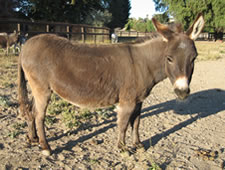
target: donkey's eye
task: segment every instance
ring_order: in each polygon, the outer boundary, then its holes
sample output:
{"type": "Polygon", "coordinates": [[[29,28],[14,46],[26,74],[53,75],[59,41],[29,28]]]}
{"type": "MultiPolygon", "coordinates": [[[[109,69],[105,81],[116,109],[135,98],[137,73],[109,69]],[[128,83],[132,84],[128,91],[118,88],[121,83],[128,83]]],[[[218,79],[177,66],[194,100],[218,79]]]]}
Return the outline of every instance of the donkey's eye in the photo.
{"type": "Polygon", "coordinates": [[[167,58],[168,63],[173,63],[173,58],[170,56],[165,57],[167,58]]]}

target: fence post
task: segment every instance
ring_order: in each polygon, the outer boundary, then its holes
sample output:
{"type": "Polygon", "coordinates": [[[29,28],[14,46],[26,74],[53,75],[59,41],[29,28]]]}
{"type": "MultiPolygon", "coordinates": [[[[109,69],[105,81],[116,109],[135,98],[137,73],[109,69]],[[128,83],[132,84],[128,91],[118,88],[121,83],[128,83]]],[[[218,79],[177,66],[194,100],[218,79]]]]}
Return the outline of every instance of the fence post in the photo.
{"type": "Polygon", "coordinates": [[[96,28],[94,28],[94,43],[96,44],[97,35],[96,34],[96,28]]]}
{"type": "Polygon", "coordinates": [[[84,33],[85,35],[84,31],[84,27],[82,25],[81,29],[82,41],[84,44],[85,42],[85,36],[84,33]]]}
{"type": "Polygon", "coordinates": [[[67,25],[66,27],[67,37],[70,41],[70,27],[67,25]]]}
{"type": "Polygon", "coordinates": [[[17,32],[21,32],[21,26],[19,22],[17,25],[17,32]]]}
{"type": "Polygon", "coordinates": [[[102,36],[102,41],[104,44],[104,27],[102,30],[103,35],[102,36]]]}
{"type": "Polygon", "coordinates": [[[49,25],[47,23],[46,28],[46,32],[49,32],[49,25]]]}

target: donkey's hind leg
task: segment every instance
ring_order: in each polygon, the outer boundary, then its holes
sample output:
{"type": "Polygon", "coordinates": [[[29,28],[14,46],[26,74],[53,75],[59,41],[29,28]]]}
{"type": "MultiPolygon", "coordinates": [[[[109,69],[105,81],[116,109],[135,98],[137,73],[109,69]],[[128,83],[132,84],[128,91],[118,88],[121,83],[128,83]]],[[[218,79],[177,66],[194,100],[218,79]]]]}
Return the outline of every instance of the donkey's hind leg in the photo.
{"type": "Polygon", "coordinates": [[[44,121],[47,107],[50,97],[51,93],[50,89],[48,92],[42,93],[42,95],[39,94],[35,99],[36,112],[35,121],[36,126],[37,130],[37,132],[39,139],[39,143],[42,149],[42,153],[47,156],[51,154],[50,152],[51,152],[50,146],[49,146],[47,141],[46,138],[45,130],[44,125],[44,121]]]}
{"type": "Polygon", "coordinates": [[[28,131],[28,139],[30,144],[36,144],[38,143],[38,139],[36,129],[35,122],[35,118],[33,112],[34,114],[34,110],[32,110],[31,114],[30,112],[28,119],[27,117],[28,131]]]}
{"type": "Polygon", "coordinates": [[[33,96],[34,96],[34,100],[35,114],[34,112],[35,118],[35,123],[37,131],[37,134],[39,139],[39,143],[42,149],[42,153],[47,156],[50,155],[50,148],[47,142],[45,132],[44,126],[44,122],[47,106],[51,95],[51,91],[47,85],[40,84],[36,81],[32,81],[32,79],[29,83],[31,87],[33,96]]]}

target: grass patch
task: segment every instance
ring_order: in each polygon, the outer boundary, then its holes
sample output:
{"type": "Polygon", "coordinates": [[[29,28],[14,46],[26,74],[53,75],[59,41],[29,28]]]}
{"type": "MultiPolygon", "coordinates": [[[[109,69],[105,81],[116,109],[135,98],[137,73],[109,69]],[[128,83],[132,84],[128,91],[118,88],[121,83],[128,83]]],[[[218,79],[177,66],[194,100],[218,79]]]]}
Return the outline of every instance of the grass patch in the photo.
{"type": "Polygon", "coordinates": [[[83,123],[92,118],[92,116],[91,112],[85,109],[85,110],[80,109],[76,108],[78,109],[68,109],[62,113],[64,123],[65,123],[68,128],[78,127],[82,125],[83,123]]]}
{"type": "Polygon", "coordinates": [[[46,116],[46,120],[47,124],[52,124],[56,122],[55,116],[59,115],[59,113],[62,117],[63,122],[65,123],[66,127],[71,128],[75,127],[79,127],[82,123],[92,118],[92,113],[87,109],[80,109],[77,107],[60,98],[60,97],[55,94],[54,93],[51,97],[51,101],[46,112],[50,114],[50,116],[46,116]]]}
{"type": "Polygon", "coordinates": [[[57,122],[57,120],[55,116],[46,115],[45,118],[45,122],[47,125],[51,125],[57,122]]]}
{"type": "Polygon", "coordinates": [[[0,106],[5,107],[9,107],[13,105],[13,104],[10,100],[8,96],[0,96],[0,106]]]}
{"type": "Polygon", "coordinates": [[[12,129],[14,129],[10,131],[8,135],[10,137],[13,139],[15,138],[22,133],[23,129],[28,125],[25,123],[16,123],[12,125],[12,129]]]}
{"type": "Polygon", "coordinates": [[[161,170],[160,166],[156,163],[153,161],[152,163],[151,161],[151,165],[150,168],[147,170],[161,170]]]}
{"type": "Polygon", "coordinates": [[[200,41],[196,41],[195,43],[196,45],[197,51],[198,49],[198,54],[199,54],[197,58],[197,61],[214,60],[221,59],[219,58],[225,57],[225,43],[217,42],[200,41]]]}
{"type": "Polygon", "coordinates": [[[91,122],[89,121],[95,116],[105,119],[109,118],[110,116],[110,114],[112,114],[115,107],[116,106],[112,106],[108,108],[101,109],[97,109],[93,111],[91,111],[87,109],[81,109],[71,104],[64,100],[54,93],[51,97],[51,101],[48,107],[47,112],[50,115],[45,117],[47,118],[45,119],[46,123],[50,125],[56,122],[56,120],[55,116],[60,115],[61,115],[63,121],[68,128],[78,127],[87,122],[91,122]]]}

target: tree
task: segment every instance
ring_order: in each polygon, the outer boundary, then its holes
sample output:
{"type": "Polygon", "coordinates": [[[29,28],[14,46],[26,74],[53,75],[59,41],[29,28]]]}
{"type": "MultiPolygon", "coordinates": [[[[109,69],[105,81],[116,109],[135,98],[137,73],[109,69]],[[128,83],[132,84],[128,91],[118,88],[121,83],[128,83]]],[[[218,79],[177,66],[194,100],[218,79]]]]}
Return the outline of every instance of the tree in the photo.
{"type": "Polygon", "coordinates": [[[130,5],[130,0],[6,0],[0,0],[0,18],[2,13],[6,13],[4,15],[8,16],[12,13],[16,13],[16,16],[20,18],[28,18],[34,20],[50,21],[59,22],[65,22],[81,24],[88,24],[100,26],[108,26],[111,28],[122,27],[126,24],[129,17],[130,5]],[[10,8],[7,7],[10,5],[10,8]]]}
{"type": "Polygon", "coordinates": [[[161,14],[155,14],[153,17],[159,21],[159,22],[164,23],[168,23],[169,22],[169,18],[167,10],[166,12],[165,12],[161,14]]]}
{"type": "Polygon", "coordinates": [[[129,12],[131,8],[129,0],[109,0],[109,13],[113,14],[112,15],[112,19],[107,26],[113,29],[117,27],[123,28],[124,26],[127,22],[130,14],[129,12]]]}
{"type": "Polygon", "coordinates": [[[15,12],[14,13],[14,8],[18,5],[16,0],[0,0],[0,18],[9,18],[13,17],[15,12]]]}
{"type": "Polygon", "coordinates": [[[225,27],[225,17],[224,13],[225,9],[225,1],[223,0],[181,0],[154,0],[154,1],[156,5],[156,10],[163,11],[168,11],[170,15],[172,15],[175,19],[183,24],[185,29],[187,29],[193,21],[198,13],[202,12],[204,14],[204,18],[206,22],[205,27],[205,31],[212,31],[219,32],[224,31],[225,27]]]}
{"type": "Polygon", "coordinates": [[[154,30],[155,30],[151,20],[146,17],[147,18],[142,19],[144,18],[139,18],[138,20],[134,18],[130,18],[125,26],[126,30],[135,30],[139,32],[150,32],[154,30]]]}
{"type": "Polygon", "coordinates": [[[60,22],[81,23],[85,23],[87,17],[91,15],[92,14],[93,16],[93,12],[100,12],[98,11],[104,12],[103,1],[106,1],[104,0],[84,0],[74,1],[71,5],[71,0],[19,0],[20,6],[18,7],[19,11],[23,13],[30,18],[34,19],[35,20],[56,21],[60,22]]]}

